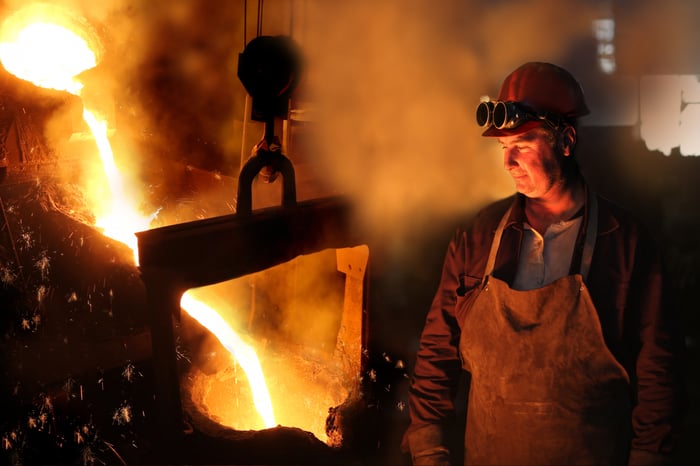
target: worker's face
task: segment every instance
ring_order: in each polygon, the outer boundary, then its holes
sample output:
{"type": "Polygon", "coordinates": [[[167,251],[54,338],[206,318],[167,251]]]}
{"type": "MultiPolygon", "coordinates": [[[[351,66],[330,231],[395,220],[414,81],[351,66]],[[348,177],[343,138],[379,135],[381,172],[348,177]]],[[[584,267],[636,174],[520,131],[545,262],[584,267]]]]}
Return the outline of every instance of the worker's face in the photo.
{"type": "Polygon", "coordinates": [[[531,198],[541,198],[551,191],[553,186],[563,181],[563,175],[559,159],[560,155],[555,152],[551,135],[541,128],[536,128],[525,133],[512,136],[500,137],[498,140],[502,146],[504,154],[504,167],[512,177],[517,191],[531,198]]]}

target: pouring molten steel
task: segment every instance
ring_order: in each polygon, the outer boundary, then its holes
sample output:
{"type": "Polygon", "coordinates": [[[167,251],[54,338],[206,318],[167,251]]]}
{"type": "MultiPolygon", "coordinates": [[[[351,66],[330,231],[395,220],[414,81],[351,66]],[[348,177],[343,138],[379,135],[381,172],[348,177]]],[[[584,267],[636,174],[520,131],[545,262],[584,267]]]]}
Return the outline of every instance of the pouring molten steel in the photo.
{"type": "MultiPolygon", "coordinates": [[[[75,76],[94,67],[98,64],[98,55],[89,44],[88,34],[78,34],[62,24],[70,25],[70,15],[55,8],[33,6],[27,11],[21,10],[8,18],[3,25],[0,46],[0,60],[7,71],[40,87],[68,92],[79,97],[84,86],[75,76]]],[[[135,252],[137,245],[134,232],[148,228],[154,217],[140,214],[135,207],[139,201],[128,194],[135,191],[125,189],[125,183],[116,165],[107,133],[107,122],[94,111],[84,107],[83,118],[95,139],[102,162],[104,181],[110,189],[86,194],[96,212],[96,224],[106,236],[126,244],[135,252]]]]}
{"type": "MultiPolygon", "coordinates": [[[[65,11],[49,5],[36,4],[18,11],[6,19],[0,31],[0,61],[7,71],[20,78],[41,87],[67,92],[80,97],[84,86],[76,76],[97,66],[99,59],[97,48],[81,21],[65,11]]],[[[84,106],[83,117],[95,140],[102,163],[104,183],[109,189],[98,192],[86,193],[86,197],[94,207],[97,227],[101,229],[104,235],[123,243],[131,248],[136,262],[138,257],[136,232],[148,229],[156,214],[146,215],[138,211],[139,200],[132,195],[139,190],[128,189],[116,164],[108,136],[107,122],[95,111],[84,106]]],[[[231,353],[245,371],[253,393],[255,405],[267,428],[276,426],[269,394],[258,358],[253,348],[245,343],[241,339],[216,311],[206,304],[204,298],[197,300],[189,291],[182,296],[181,308],[212,332],[231,353]]]]}

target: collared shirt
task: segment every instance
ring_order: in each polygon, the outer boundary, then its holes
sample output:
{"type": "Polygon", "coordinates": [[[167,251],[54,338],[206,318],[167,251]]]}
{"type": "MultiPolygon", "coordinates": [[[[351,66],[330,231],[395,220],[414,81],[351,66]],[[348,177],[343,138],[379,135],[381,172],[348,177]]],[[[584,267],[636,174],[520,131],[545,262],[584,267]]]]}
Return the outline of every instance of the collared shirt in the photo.
{"type": "Polygon", "coordinates": [[[526,222],[524,224],[520,255],[517,272],[512,287],[517,290],[529,290],[539,288],[569,274],[573,252],[578,233],[583,220],[583,216],[578,216],[570,220],[557,222],[549,226],[543,235],[526,222]]]}

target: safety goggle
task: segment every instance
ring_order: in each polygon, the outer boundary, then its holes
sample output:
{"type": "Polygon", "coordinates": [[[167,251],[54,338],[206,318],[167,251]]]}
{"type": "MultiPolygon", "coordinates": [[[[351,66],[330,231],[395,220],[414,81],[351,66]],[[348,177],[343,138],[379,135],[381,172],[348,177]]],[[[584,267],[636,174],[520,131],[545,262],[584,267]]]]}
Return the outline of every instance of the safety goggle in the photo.
{"type": "Polygon", "coordinates": [[[477,124],[481,127],[486,128],[493,126],[498,129],[514,129],[528,121],[540,121],[555,129],[559,127],[562,123],[561,119],[554,115],[547,113],[542,113],[536,112],[517,102],[511,101],[493,101],[489,100],[480,102],[476,111],[476,118],[477,124]]]}

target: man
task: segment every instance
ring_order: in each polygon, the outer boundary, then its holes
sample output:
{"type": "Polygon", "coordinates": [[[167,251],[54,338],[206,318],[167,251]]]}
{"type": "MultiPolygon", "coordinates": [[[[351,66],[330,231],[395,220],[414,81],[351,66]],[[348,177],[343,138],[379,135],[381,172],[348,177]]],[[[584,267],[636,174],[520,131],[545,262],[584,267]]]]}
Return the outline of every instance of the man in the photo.
{"type": "Polygon", "coordinates": [[[438,290],[426,319],[417,356],[409,395],[410,423],[402,444],[416,465],[450,465],[446,426],[455,414],[454,400],[462,368],[470,373],[464,452],[465,464],[523,465],[620,464],[669,464],[678,405],[680,360],[683,340],[658,250],[648,233],[627,213],[590,190],[573,158],[577,140],[577,118],[588,113],[582,89],[570,72],[550,63],[532,62],[521,66],[504,79],[497,101],[482,102],[477,109],[477,122],[486,128],[482,136],[497,138],[503,149],[505,168],[513,179],[517,194],[484,208],[466,228],[458,230],[449,245],[438,290]]]}

